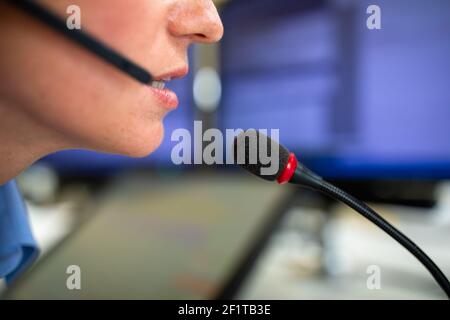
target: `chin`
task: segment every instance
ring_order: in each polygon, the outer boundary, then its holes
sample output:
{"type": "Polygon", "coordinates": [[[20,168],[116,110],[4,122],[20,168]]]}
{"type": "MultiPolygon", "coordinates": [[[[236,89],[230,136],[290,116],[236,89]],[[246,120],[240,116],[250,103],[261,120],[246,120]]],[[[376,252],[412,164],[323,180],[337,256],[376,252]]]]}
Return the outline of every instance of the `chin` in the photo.
{"type": "Polygon", "coordinates": [[[160,124],[151,129],[146,129],[143,133],[135,135],[131,139],[127,139],[127,141],[124,141],[124,148],[118,152],[122,155],[135,158],[142,158],[147,156],[154,152],[161,144],[164,136],[164,128],[162,122],[160,124]]]}

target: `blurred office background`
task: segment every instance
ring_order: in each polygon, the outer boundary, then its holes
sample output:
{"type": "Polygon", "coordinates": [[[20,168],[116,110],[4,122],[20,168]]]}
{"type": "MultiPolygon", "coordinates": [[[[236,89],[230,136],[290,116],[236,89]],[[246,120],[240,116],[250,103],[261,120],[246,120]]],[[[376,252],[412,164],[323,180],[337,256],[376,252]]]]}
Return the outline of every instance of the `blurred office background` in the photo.
{"type": "Polygon", "coordinates": [[[34,267],[8,289],[2,288],[3,298],[68,298],[204,299],[220,297],[244,299],[439,299],[446,298],[423,267],[397,243],[350,209],[312,192],[289,186],[282,187],[259,180],[232,166],[173,165],[170,152],[176,143],[170,140],[171,131],[178,128],[193,130],[193,120],[201,120],[204,128],[280,129],[280,140],[314,170],[370,203],[386,218],[415,241],[450,275],[450,36],[450,2],[446,0],[233,0],[217,1],[225,28],[224,40],[218,46],[194,46],[190,52],[191,71],[188,77],[172,84],[180,98],[180,107],[165,119],[166,137],[159,151],[141,160],[82,151],[67,151],[52,155],[38,162],[18,179],[28,205],[35,234],[43,253],[34,267]],[[71,291],[66,288],[66,267],[79,264],[82,274],[82,289],[71,291]],[[381,8],[381,30],[369,30],[366,24],[368,6],[374,4],[381,8]],[[381,272],[381,289],[371,289],[366,284],[374,269],[381,272]]]}

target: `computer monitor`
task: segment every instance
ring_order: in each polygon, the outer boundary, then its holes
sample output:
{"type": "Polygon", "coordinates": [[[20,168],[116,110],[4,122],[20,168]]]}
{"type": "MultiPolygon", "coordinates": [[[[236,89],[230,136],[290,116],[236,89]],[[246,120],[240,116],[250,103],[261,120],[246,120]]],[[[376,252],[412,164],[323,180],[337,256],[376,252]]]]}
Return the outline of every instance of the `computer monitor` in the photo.
{"type": "Polygon", "coordinates": [[[222,43],[221,64],[223,93],[221,108],[221,127],[228,128],[280,129],[280,140],[314,169],[328,178],[362,178],[367,179],[394,178],[424,178],[439,179],[450,178],[450,55],[450,2],[445,0],[391,0],[377,1],[381,14],[381,29],[368,29],[367,20],[371,14],[366,12],[372,1],[283,1],[282,7],[277,0],[251,0],[247,1],[231,1],[224,9],[222,15],[226,32],[222,43]]]}

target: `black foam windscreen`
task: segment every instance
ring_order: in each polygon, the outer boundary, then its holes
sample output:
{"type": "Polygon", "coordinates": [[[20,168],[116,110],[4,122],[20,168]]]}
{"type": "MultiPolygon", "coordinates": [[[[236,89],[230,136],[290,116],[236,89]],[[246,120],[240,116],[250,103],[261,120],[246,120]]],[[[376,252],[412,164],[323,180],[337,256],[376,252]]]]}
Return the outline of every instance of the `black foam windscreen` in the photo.
{"type": "Polygon", "coordinates": [[[234,163],[253,174],[268,181],[274,181],[281,175],[287,165],[290,153],[287,149],[279,144],[274,140],[255,130],[249,129],[235,137],[233,148],[234,154],[234,163]],[[267,169],[271,168],[268,173],[267,169]],[[264,172],[264,168],[267,170],[264,172]],[[278,150],[278,155],[276,154],[278,150]]]}

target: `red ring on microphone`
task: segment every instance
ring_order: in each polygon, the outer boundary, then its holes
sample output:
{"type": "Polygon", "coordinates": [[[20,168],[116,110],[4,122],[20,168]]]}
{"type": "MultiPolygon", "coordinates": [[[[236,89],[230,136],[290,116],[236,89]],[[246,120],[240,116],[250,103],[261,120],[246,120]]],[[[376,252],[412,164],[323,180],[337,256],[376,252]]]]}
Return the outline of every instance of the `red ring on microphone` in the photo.
{"type": "Polygon", "coordinates": [[[292,177],[293,176],[298,164],[296,157],[293,153],[290,153],[287,164],[285,168],[281,174],[277,179],[278,184],[283,184],[288,182],[292,177]]]}

